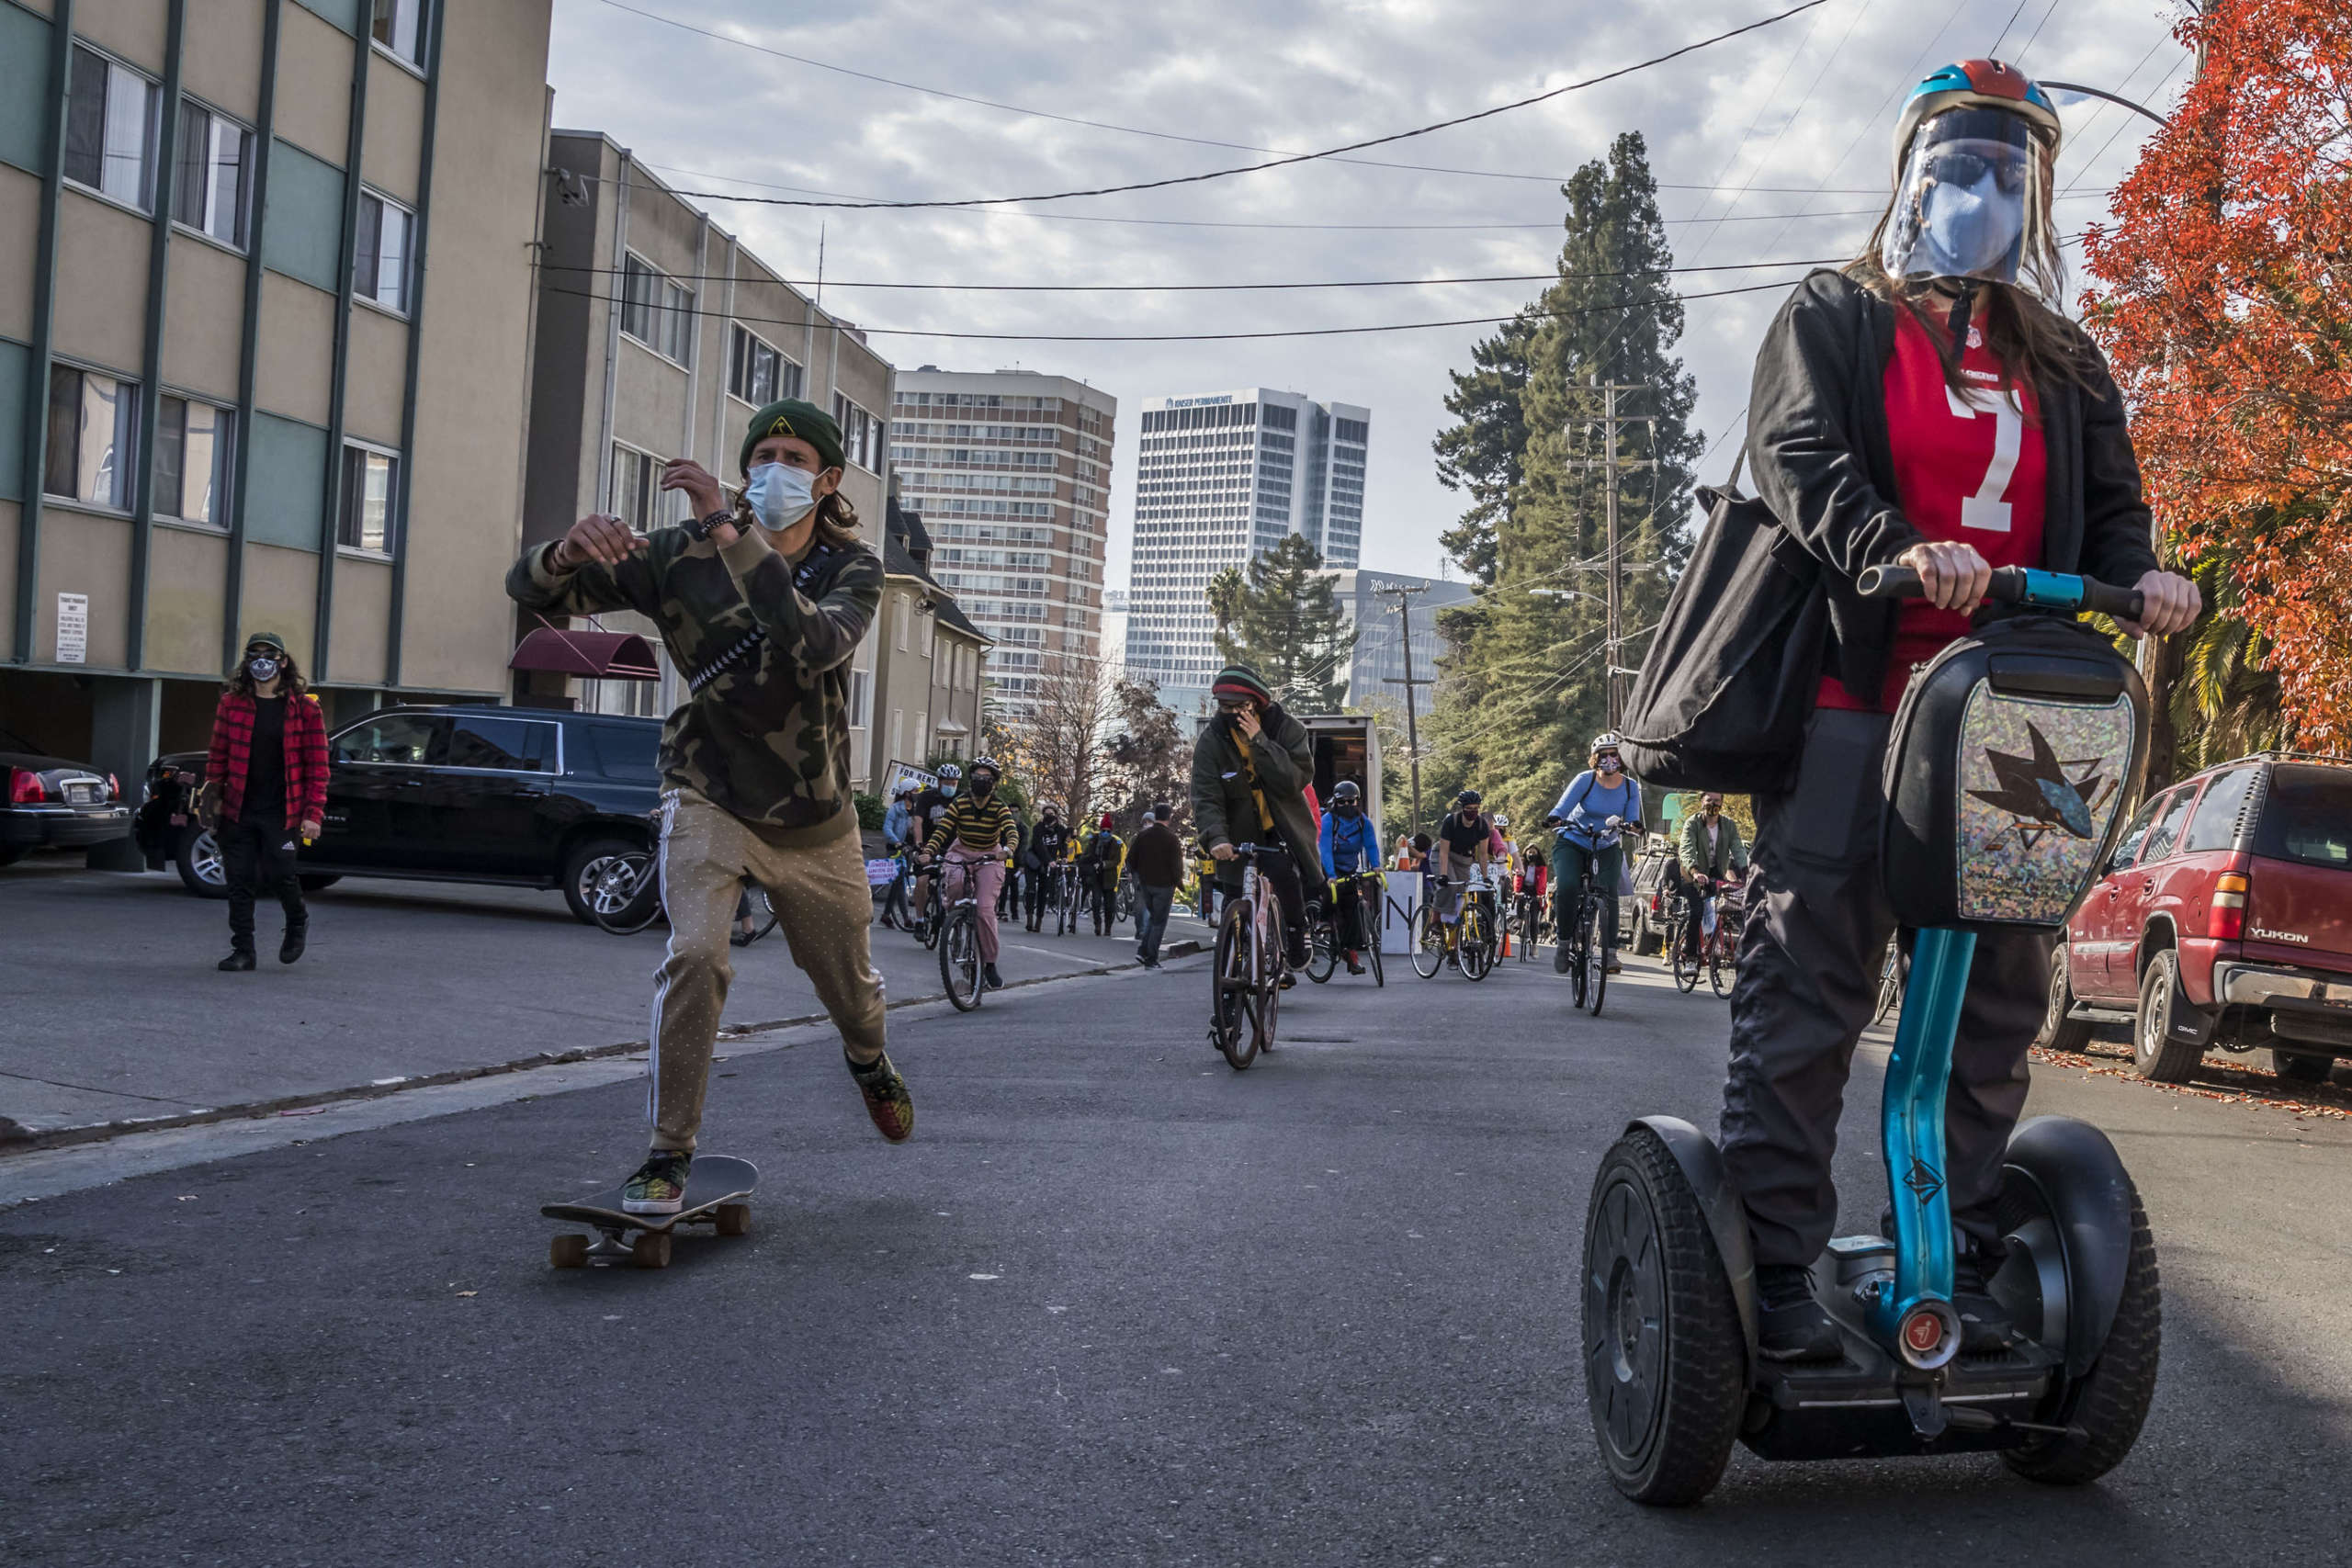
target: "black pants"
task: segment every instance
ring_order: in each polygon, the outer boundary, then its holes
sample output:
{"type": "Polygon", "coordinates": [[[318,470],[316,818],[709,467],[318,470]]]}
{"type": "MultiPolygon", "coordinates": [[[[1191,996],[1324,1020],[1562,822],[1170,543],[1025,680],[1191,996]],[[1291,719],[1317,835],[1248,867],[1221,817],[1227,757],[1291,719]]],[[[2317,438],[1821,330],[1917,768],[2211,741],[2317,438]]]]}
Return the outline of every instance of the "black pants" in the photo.
{"type": "MultiPolygon", "coordinates": [[[[1262,879],[1271,885],[1283,915],[1284,945],[1289,964],[1295,968],[1304,968],[1309,957],[1305,898],[1299,866],[1286,848],[1276,847],[1276,852],[1258,856],[1258,866],[1262,879]]],[[[1240,890],[1240,872],[1234,869],[1230,880],[1220,876],[1220,905],[1238,897],[1240,890]]],[[[1240,861],[1221,863],[1238,869],[1240,861]]]]}
{"type": "MultiPolygon", "coordinates": [[[[1824,1248],[1838,1218],[1830,1166],[1854,1047],[1874,1008],[1883,949],[1894,925],[1877,867],[1882,757],[1892,721],[1882,716],[1819,709],[1810,721],[1797,780],[1787,795],[1755,796],[1758,835],[1731,1010],[1730,1060],[1719,1138],[1730,1179],[1745,1199],[1758,1264],[1809,1264],[1824,1248]]],[[[1994,1214],[2003,1154],[2028,1094],[2027,1053],[2044,1012],[2052,939],[2047,933],[1979,936],[1955,1044],[1946,1110],[1947,1179],[1955,1224],[1979,1249],[1997,1253],[2001,1238],[1994,1214]]]]}
{"type": "Polygon", "coordinates": [[[264,821],[247,819],[215,829],[215,837],[222,853],[233,949],[251,952],[254,942],[254,904],[257,892],[273,892],[280,903],[288,929],[307,927],[307,910],[297,873],[292,829],[264,821]]]}
{"type": "Polygon", "coordinates": [[[1059,874],[1052,864],[1042,864],[1024,879],[1027,919],[1030,929],[1035,930],[1040,926],[1044,913],[1049,908],[1057,907],[1059,874]]]}
{"type": "Polygon", "coordinates": [[[1377,938],[1371,935],[1371,919],[1366,908],[1368,896],[1359,891],[1359,885],[1352,876],[1339,877],[1335,916],[1335,927],[1342,953],[1351,957],[1376,942],[1377,938]]]}

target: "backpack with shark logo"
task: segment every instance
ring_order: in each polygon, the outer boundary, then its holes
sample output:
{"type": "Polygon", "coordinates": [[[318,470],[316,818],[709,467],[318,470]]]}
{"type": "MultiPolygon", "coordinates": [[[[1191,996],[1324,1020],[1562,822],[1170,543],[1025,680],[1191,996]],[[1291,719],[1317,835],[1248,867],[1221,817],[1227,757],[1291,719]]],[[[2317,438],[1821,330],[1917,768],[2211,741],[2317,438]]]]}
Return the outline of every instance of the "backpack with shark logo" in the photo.
{"type": "Polygon", "coordinates": [[[1896,713],[1885,757],[1881,864],[1886,890],[1899,923],[1915,927],[1955,927],[1983,931],[2061,926],[2090,884],[2143,781],[2148,750],[2147,695],[2137,671],[2103,636],[2071,619],[2028,614],[1990,622],[1947,648],[1913,678],[1896,713]]]}

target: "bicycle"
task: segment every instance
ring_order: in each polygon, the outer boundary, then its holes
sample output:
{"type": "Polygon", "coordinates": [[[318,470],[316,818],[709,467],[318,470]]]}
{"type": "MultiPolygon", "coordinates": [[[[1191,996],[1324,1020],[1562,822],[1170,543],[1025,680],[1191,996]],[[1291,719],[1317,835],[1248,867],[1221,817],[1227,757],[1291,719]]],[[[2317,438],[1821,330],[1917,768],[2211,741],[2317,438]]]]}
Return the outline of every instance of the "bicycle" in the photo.
{"type": "Polygon", "coordinates": [[[1385,878],[1377,869],[1349,874],[1329,882],[1329,901],[1313,924],[1307,977],[1318,984],[1328,981],[1335,971],[1341,951],[1363,952],[1375,987],[1385,987],[1385,976],[1376,921],[1368,936],[1362,928],[1366,909],[1374,908],[1385,888],[1385,878]],[[1340,931],[1340,912],[1343,905],[1339,894],[1343,885],[1353,885],[1357,894],[1350,930],[1340,931]]]}
{"type": "Polygon", "coordinates": [[[911,912],[907,931],[918,943],[928,951],[938,944],[944,911],[937,875],[916,873],[913,876],[914,894],[910,903],[911,912]]]}
{"type": "Polygon", "coordinates": [[[1518,938],[1518,957],[1522,964],[1532,962],[1535,947],[1550,943],[1555,935],[1549,899],[1539,894],[1523,890],[1514,897],[1514,933],[1518,938]]]}
{"type": "Polygon", "coordinates": [[[1228,901],[1220,921],[1214,949],[1211,1042],[1236,1071],[1246,1069],[1261,1052],[1272,1052],[1275,1034],[1281,986],[1288,968],[1279,901],[1258,868],[1259,856],[1289,853],[1283,847],[1241,844],[1232,846],[1244,863],[1241,891],[1228,901]]]}
{"type": "Polygon", "coordinates": [[[958,1012],[977,1010],[987,988],[984,983],[978,941],[979,919],[977,893],[978,866],[1001,858],[994,854],[971,859],[944,862],[933,884],[942,888],[950,872],[960,874],[960,891],[940,920],[937,949],[941,977],[948,998],[958,1012]]]}
{"type": "Polygon", "coordinates": [[[1883,964],[1879,988],[1871,1022],[1872,1027],[1881,1024],[1894,1011],[1904,994],[1905,981],[1899,933],[1889,938],[1883,964]]]}
{"type": "Polygon", "coordinates": [[[1080,914],[1079,902],[1080,891],[1076,876],[1077,868],[1074,863],[1061,860],[1049,868],[1045,880],[1045,896],[1055,911],[1055,935],[1067,935],[1078,923],[1080,914]]]}
{"type": "Polygon", "coordinates": [[[1704,954],[1712,987],[1719,998],[1727,998],[1736,975],[1736,957],[1740,931],[1745,927],[1745,884],[1726,882],[1715,897],[1713,929],[1703,939],[1704,954]]]}
{"type": "Polygon", "coordinates": [[[1695,988],[1700,971],[1700,957],[1688,939],[1692,908],[1689,894],[1677,890],[1670,904],[1665,934],[1669,966],[1678,989],[1687,994],[1695,988]]]}
{"type": "Polygon", "coordinates": [[[1574,1007],[1598,1016],[1601,1010],[1607,978],[1607,944],[1605,941],[1601,896],[1595,886],[1589,859],[1577,885],[1569,925],[1562,939],[1570,942],[1569,972],[1574,1007]]]}
{"type": "Polygon", "coordinates": [[[1457,879],[1432,875],[1426,895],[1413,915],[1410,960],[1417,976],[1431,979],[1450,958],[1467,978],[1477,981],[1491,970],[1496,947],[1494,916],[1487,901],[1492,894],[1481,878],[1466,879],[1462,912],[1453,924],[1444,923],[1436,908],[1441,890],[1454,884],[1457,879]]]}
{"type": "Polygon", "coordinates": [[[1491,972],[1498,950],[1497,927],[1493,888],[1475,870],[1465,891],[1458,927],[1457,959],[1464,976],[1476,983],[1491,972]]]}

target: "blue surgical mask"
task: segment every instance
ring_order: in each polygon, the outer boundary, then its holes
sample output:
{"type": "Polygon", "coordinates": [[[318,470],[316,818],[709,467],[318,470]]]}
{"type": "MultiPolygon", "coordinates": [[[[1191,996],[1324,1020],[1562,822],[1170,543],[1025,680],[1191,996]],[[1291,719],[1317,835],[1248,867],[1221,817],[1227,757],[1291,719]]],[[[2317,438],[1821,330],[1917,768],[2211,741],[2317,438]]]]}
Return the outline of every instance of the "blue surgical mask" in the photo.
{"type": "Polygon", "coordinates": [[[2003,258],[2017,241],[2024,223],[2023,197],[2001,191],[1989,170],[1975,184],[1964,186],[1949,183],[1936,185],[1927,193],[1922,248],[1937,276],[1966,277],[1984,272],[2003,258]]]}
{"type": "Polygon", "coordinates": [[[813,482],[815,476],[808,470],[778,463],[763,463],[752,468],[746,497],[760,525],[770,531],[782,531],[799,522],[814,505],[813,482]]]}

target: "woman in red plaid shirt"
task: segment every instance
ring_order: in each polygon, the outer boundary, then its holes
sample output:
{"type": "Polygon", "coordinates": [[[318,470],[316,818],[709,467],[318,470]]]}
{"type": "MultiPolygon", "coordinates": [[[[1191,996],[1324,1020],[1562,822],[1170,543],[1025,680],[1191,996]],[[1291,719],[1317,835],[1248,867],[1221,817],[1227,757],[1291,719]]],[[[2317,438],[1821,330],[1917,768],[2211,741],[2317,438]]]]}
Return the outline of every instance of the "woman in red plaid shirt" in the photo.
{"type": "Polygon", "coordinates": [[[222,852],[233,951],[217,967],[232,973],[254,969],[254,893],[265,888],[276,893],[286,916],[279,961],[293,964],[305,949],[308,918],[296,867],[297,842],[316,840],[322,829],[328,767],[323,716],[280,637],[259,632],[250,637],[230,688],[219,699],[209,749],[205,817],[222,852]]]}

